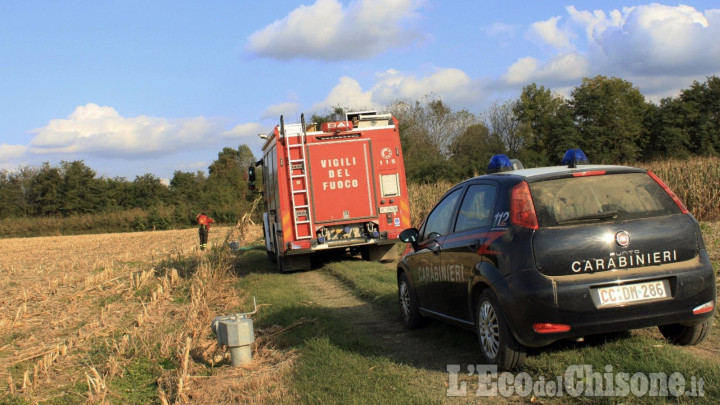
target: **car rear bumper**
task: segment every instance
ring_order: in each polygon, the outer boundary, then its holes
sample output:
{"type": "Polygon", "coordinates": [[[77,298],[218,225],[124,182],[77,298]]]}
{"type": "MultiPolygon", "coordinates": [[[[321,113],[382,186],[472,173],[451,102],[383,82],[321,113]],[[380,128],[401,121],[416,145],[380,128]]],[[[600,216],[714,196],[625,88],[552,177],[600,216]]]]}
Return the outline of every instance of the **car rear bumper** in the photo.
{"type": "Polygon", "coordinates": [[[533,268],[514,273],[505,279],[504,291],[497,291],[514,335],[521,344],[531,347],[540,347],[561,339],[661,325],[678,323],[689,324],[700,323],[711,317],[717,309],[697,315],[693,313],[693,309],[708,302],[716,302],[715,275],[706,253],[702,251],[696,259],[685,262],[657,266],[570,276],[546,277],[533,268]],[[670,287],[670,296],[661,300],[599,308],[593,300],[591,290],[599,287],[629,284],[667,279],[670,287]],[[532,326],[539,323],[570,325],[570,331],[558,333],[536,333],[532,326]]]}

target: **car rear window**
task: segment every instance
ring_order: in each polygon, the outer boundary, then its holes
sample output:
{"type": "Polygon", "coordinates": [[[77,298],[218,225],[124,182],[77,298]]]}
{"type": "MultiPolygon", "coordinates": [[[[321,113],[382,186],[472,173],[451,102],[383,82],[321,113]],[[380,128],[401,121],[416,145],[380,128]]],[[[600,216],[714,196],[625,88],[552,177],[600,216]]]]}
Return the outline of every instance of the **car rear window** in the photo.
{"type": "Polygon", "coordinates": [[[609,221],[645,218],[675,214],[680,212],[679,208],[667,193],[651,178],[645,173],[627,173],[623,174],[611,174],[550,180],[529,183],[539,225],[545,227],[609,221]]]}

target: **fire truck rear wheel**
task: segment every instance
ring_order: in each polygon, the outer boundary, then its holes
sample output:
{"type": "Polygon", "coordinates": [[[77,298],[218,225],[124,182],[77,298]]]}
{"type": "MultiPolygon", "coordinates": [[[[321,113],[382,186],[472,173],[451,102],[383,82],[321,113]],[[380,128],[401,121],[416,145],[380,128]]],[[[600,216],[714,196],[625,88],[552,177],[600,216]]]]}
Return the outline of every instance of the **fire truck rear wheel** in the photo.
{"type": "Polygon", "coordinates": [[[275,252],[267,250],[266,252],[270,261],[274,263],[277,261],[275,252]]]}

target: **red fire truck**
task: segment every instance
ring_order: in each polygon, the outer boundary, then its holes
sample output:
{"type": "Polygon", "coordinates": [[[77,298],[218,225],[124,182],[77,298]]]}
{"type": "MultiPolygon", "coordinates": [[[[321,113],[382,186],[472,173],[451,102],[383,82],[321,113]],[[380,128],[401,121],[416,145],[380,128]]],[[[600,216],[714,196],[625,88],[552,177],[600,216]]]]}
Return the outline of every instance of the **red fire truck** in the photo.
{"type": "MultiPolygon", "coordinates": [[[[382,260],[394,258],[399,231],[410,227],[410,216],[403,159],[397,121],[391,114],[379,114],[374,111],[347,113],[344,121],[328,122],[320,125],[306,124],[303,115],[299,124],[284,124],[282,115],[279,123],[267,137],[263,149],[263,159],[255,164],[262,164],[264,185],[265,209],[263,221],[266,250],[281,272],[310,268],[310,255],[316,252],[332,249],[350,249],[367,260],[382,260]]],[[[249,179],[254,182],[254,167],[250,167],[249,179]]]]}

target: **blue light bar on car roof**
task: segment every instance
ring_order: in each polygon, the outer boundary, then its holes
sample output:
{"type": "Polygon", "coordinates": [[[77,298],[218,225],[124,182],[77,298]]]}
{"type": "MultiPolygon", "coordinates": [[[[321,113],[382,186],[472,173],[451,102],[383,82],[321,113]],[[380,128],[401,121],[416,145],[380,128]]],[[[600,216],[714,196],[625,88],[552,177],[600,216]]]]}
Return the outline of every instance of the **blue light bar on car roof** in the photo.
{"type": "Polygon", "coordinates": [[[560,165],[563,166],[567,165],[570,168],[574,168],[578,165],[584,165],[589,164],[589,160],[581,149],[570,149],[566,151],[566,152],[562,160],[560,165]]]}
{"type": "Polygon", "coordinates": [[[511,161],[506,155],[502,154],[497,154],[499,155],[495,155],[491,158],[487,168],[487,173],[490,174],[500,172],[509,171],[513,170],[513,166],[511,161]]]}

